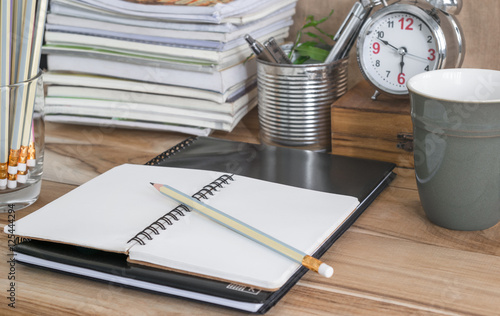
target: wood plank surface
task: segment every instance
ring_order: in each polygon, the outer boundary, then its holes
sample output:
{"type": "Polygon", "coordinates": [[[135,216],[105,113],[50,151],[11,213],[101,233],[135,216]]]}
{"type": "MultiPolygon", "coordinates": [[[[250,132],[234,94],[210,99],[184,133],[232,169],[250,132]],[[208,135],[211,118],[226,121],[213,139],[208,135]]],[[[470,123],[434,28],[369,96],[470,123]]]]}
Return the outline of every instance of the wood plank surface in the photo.
{"type": "MultiPolygon", "coordinates": [[[[334,311],[339,315],[496,315],[500,306],[497,298],[500,292],[500,225],[481,232],[458,232],[437,227],[427,220],[419,202],[413,169],[396,168],[398,175],[392,183],[322,258],[334,266],[336,273],[332,279],[324,279],[310,272],[267,314],[272,315],[330,315],[334,311]]],[[[120,287],[16,264],[16,315],[108,315],[137,314],[146,310],[149,315],[172,314],[234,315],[239,314],[223,308],[120,287]]],[[[32,206],[15,214],[20,218],[73,189],[88,178],[123,162],[144,163],[157,153],[184,139],[186,135],[166,133],[151,133],[147,143],[142,141],[148,132],[117,129],[105,132],[95,128],[55,124],[48,124],[47,150],[53,154],[47,157],[45,178],[40,199],[32,206]],[[56,165],[73,169],[69,172],[56,173],[56,165]]],[[[237,128],[238,134],[216,133],[221,138],[258,142],[257,111],[253,111],[237,128]]],[[[7,261],[9,253],[7,235],[0,236],[0,250],[3,260],[0,264],[1,288],[7,290],[9,286],[7,261]]],[[[0,308],[0,314],[12,313],[6,298],[0,308]]],[[[7,214],[0,214],[0,223],[7,224],[7,214]]]]}
{"type": "MultiPolygon", "coordinates": [[[[457,232],[438,227],[428,221],[420,204],[413,169],[396,168],[397,178],[322,258],[335,267],[334,278],[324,279],[309,271],[267,315],[500,315],[500,224],[487,230],[476,232],[457,232]]],[[[15,287],[16,309],[8,307],[11,267],[8,261],[10,255],[8,235],[0,234],[0,290],[4,293],[0,301],[0,315],[240,315],[244,314],[223,308],[117,286],[17,264],[15,266],[15,287]]],[[[45,167],[41,196],[37,202],[27,209],[16,212],[16,218],[20,218],[59,197],[99,174],[121,163],[143,163],[187,137],[183,134],[96,127],[74,126],[62,124],[47,124],[45,167]]],[[[500,60],[496,55],[497,41],[491,39],[500,33],[496,17],[500,14],[499,0],[464,1],[464,8],[459,17],[465,32],[468,47],[464,66],[468,67],[500,69],[500,60]]],[[[320,17],[335,9],[334,15],[325,25],[334,33],[353,4],[352,0],[327,1],[323,0],[299,0],[294,25],[290,33],[292,37],[306,16],[310,14],[320,17]]],[[[253,110],[231,133],[215,132],[213,137],[259,143],[257,111],[253,110]]],[[[362,80],[352,50],[349,68],[350,87],[362,80]]],[[[0,214],[0,227],[8,223],[8,214],[0,214]]]]}
{"type": "MultiPolygon", "coordinates": [[[[322,258],[334,266],[336,275],[331,279],[325,279],[313,273],[308,273],[268,315],[330,315],[333,309],[337,315],[496,315],[500,306],[496,299],[500,291],[500,225],[481,232],[457,232],[437,227],[427,220],[419,203],[412,170],[397,168],[398,177],[322,258]]],[[[126,314],[134,315],[147,307],[147,314],[154,315],[163,313],[217,315],[234,315],[232,311],[221,308],[120,287],[29,267],[16,265],[17,314],[57,315],[122,315],[126,307],[126,314]]],[[[71,190],[74,186],[45,181],[40,201],[31,208],[37,208],[52,199],[71,190]]],[[[7,258],[6,235],[1,235],[0,248],[2,258],[7,258]]],[[[6,265],[2,262],[0,273],[7,276],[6,265]]],[[[3,279],[0,288],[7,288],[7,281],[3,279]]],[[[5,305],[0,305],[0,313],[7,310],[5,305]]],[[[32,210],[18,211],[21,216],[32,210]]]]}

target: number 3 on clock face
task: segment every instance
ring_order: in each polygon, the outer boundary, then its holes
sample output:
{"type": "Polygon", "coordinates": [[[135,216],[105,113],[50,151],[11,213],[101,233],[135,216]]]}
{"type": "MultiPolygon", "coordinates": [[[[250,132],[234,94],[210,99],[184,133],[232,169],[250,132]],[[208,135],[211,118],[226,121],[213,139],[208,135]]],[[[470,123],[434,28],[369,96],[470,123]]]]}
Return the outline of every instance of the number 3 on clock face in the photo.
{"type": "Polygon", "coordinates": [[[363,26],[360,32],[357,45],[358,63],[365,78],[373,84],[378,91],[394,95],[408,95],[406,84],[409,79],[415,75],[423,72],[448,67],[459,67],[463,59],[463,44],[459,24],[450,16],[436,16],[440,12],[430,9],[427,5],[420,6],[409,4],[393,4],[379,10],[370,17],[363,26]]]}

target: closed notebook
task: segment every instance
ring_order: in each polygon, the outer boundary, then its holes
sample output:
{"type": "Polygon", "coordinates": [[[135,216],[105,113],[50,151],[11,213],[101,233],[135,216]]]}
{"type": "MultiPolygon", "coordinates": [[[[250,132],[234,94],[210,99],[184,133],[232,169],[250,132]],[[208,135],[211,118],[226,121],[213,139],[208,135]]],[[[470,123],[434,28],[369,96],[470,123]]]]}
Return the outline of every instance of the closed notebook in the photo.
{"type": "Polygon", "coordinates": [[[167,184],[191,196],[215,181],[219,181],[223,187],[207,195],[204,202],[308,254],[313,254],[335,233],[357,208],[359,202],[356,197],[306,189],[235,175],[229,180],[221,182],[224,173],[204,170],[125,164],[112,169],[16,222],[16,235],[113,252],[128,254],[128,261],[134,264],[151,266],[218,280],[233,282],[272,291],[281,288],[298,269],[300,265],[194,212],[187,212],[176,203],[160,194],[151,186],[150,182],[167,184]]]}

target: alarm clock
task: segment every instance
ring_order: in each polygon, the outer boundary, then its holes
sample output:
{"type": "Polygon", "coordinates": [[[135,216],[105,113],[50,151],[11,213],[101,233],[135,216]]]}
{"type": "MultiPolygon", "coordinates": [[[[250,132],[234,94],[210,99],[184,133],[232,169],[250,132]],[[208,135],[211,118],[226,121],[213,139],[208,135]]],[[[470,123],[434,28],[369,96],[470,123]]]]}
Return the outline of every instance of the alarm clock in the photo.
{"type": "Polygon", "coordinates": [[[465,53],[465,43],[462,30],[460,25],[453,15],[438,8],[423,0],[401,0],[389,5],[384,1],[371,1],[376,6],[381,4],[384,6],[366,19],[359,32],[357,43],[357,58],[359,66],[363,75],[376,89],[372,99],[376,99],[380,93],[396,96],[408,96],[408,90],[406,84],[411,77],[422,72],[445,68],[459,68],[462,64],[465,53]]]}

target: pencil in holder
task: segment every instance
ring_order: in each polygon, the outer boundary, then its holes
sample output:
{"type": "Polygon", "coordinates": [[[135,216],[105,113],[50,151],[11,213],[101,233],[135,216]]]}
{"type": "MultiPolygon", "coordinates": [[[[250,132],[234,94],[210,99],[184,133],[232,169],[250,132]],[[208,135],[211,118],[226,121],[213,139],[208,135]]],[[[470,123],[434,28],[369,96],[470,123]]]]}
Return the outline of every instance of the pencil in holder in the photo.
{"type": "Polygon", "coordinates": [[[307,64],[299,65],[270,63],[262,60],[258,60],[257,70],[258,78],[258,105],[261,141],[268,144],[317,151],[328,151],[331,147],[331,106],[334,101],[344,94],[347,90],[348,59],[346,58],[329,64],[307,64]]]}

